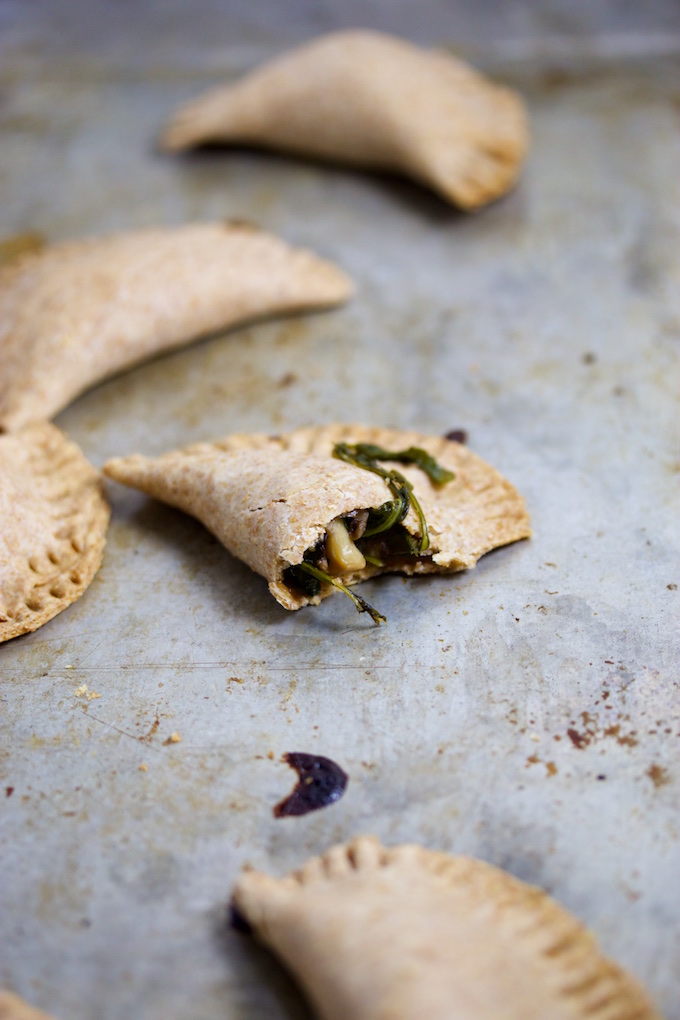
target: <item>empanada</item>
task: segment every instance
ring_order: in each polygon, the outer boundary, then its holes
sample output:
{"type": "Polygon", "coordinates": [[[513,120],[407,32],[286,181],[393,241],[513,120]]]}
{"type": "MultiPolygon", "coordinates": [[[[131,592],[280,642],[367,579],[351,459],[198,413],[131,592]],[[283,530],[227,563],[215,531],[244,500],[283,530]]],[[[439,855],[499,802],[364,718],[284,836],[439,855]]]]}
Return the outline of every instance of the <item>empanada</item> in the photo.
{"type": "Polygon", "coordinates": [[[57,244],[17,258],[0,269],[0,430],[11,431],[27,423],[50,418],[87,388],[116,372],[199,337],[262,316],[333,306],[347,300],[352,288],[348,277],[335,266],[306,250],[293,248],[274,236],[245,223],[214,223],[125,233],[57,244]]]}
{"type": "Polygon", "coordinates": [[[161,136],[161,146],[173,151],[208,142],[253,144],[371,169],[401,172],[432,188],[448,201],[467,209],[478,207],[506,193],[515,182],[528,145],[527,117],[522,99],[508,88],[496,86],[464,63],[443,52],[423,50],[406,41],[370,30],[330,33],[266,64],[234,84],[216,88],[179,108],[161,136]]]}
{"type": "Polygon", "coordinates": [[[278,880],[254,871],[245,871],[234,886],[235,909],[251,927],[257,939],[274,951],[296,976],[323,1020],[554,1020],[662,1020],[637,982],[601,953],[589,931],[545,893],[482,861],[429,851],[413,844],[387,849],[372,837],[361,837],[308,861],[302,869],[278,880]]]}
{"type": "Polygon", "coordinates": [[[229,550],[268,580],[271,593],[290,611],[319,601],[340,587],[377,621],[382,617],[346,587],[387,570],[406,573],[449,572],[471,567],[483,553],[531,534],[524,500],[500,474],[464,446],[444,439],[398,430],[347,425],[333,425],[299,430],[279,436],[233,435],[212,443],[199,443],[154,459],[138,455],[110,460],[103,469],[107,475],[197,516],[229,550]],[[395,456],[378,457],[375,464],[384,477],[356,463],[374,445],[395,456]],[[413,449],[415,461],[427,456],[442,474],[437,482],[416,463],[402,463],[413,449]]]}
{"type": "Polygon", "coordinates": [[[0,435],[0,642],[37,629],[80,597],[89,585],[100,565],[109,518],[109,508],[104,496],[101,475],[85,458],[78,447],[53,425],[42,423],[9,435],[0,435]]]}
{"type": "Polygon", "coordinates": [[[0,1020],[53,1020],[49,1015],[29,1005],[17,995],[0,988],[0,1020]]]}

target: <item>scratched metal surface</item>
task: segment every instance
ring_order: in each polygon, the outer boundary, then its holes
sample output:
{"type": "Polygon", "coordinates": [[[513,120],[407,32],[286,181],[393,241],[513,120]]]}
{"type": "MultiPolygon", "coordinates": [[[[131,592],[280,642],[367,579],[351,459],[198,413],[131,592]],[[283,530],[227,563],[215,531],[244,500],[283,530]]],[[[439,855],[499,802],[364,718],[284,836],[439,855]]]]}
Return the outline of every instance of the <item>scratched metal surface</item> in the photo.
{"type": "MultiPolygon", "coordinates": [[[[593,22],[570,28],[574,4],[534,5],[518,26],[501,4],[497,22],[479,4],[460,21],[461,47],[525,91],[534,125],[532,156],[517,192],[477,216],[461,216],[409,184],[244,151],[166,158],[153,152],[153,135],[175,103],[280,46],[340,23],[329,5],[290,4],[287,20],[269,6],[231,4],[231,21],[209,0],[160,16],[155,6],[2,4],[0,77],[0,226],[3,234],[37,228],[53,238],[195,218],[244,216],[339,261],[358,281],[356,300],[339,312],[252,326],[197,345],[100,386],[57,418],[95,463],[135,449],[151,453],[234,430],[278,430],[316,421],[355,420],[441,432],[466,427],[471,447],[507,474],[525,494],[534,519],[534,540],[490,555],[474,571],[445,579],[376,579],[363,591],[390,619],[375,630],[339,596],[314,609],[288,615],[269,597],[264,582],[226,554],[194,520],[111,485],[113,516],[103,567],[83,599],[41,629],[1,648],[0,981],[64,1019],[300,1018],[308,1014],[282,970],[224,923],[230,885],[245,862],[279,873],[358,831],[480,856],[546,888],[593,928],[606,951],[645,980],[669,1018],[680,1018],[678,801],[680,729],[675,641],[680,580],[673,503],[680,464],[672,444],[680,315],[678,62],[653,52],[672,49],[673,4],[646,5],[652,22],[606,35],[609,4],[587,5],[593,22]],[[285,751],[313,751],[337,759],[351,777],[340,803],[303,819],[275,820],[271,807],[292,787],[293,775],[279,759],[285,751]]],[[[440,6],[420,4],[417,27],[400,4],[390,23],[373,4],[370,21],[426,42],[452,39],[440,6]]]]}

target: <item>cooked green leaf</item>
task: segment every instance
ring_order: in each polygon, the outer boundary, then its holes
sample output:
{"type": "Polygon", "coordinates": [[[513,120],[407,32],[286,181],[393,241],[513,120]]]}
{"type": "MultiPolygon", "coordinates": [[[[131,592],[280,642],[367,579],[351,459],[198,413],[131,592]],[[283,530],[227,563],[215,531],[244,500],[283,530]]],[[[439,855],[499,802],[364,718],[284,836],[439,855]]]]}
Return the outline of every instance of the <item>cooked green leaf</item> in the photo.
{"type": "Polygon", "coordinates": [[[379,465],[376,458],[396,460],[400,462],[416,462],[416,457],[424,464],[423,469],[431,478],[433,469],[441,475],[446,475],[445,482],[454,476],[440,467],[434,459],[424,451],[414,447],[394,454],[372,444],[354,444],[339,443],[334,446],[333,455],[346,462],[374,473],[385,479],[393,493],[402,503],[401,516],[395,517],[394,524],[404,519],[411,503],[419,520],[421,536],[420,546],[418,552],[423,553],[429,546],[429,535],[423,511],[414,493],[412,484],[396,469],[387,470],[379,465]]]}
{"type": "Polygon", "coordinates": [[[360,461],[370,462],[379,461],[393,461],[405,464],[413,463],[423,471],[436,485],[441,485],[451,481],[456,477],[452,471],[441,466],[431,454],[421,448],[412,446],[402,451],[392,452],[373,444],[364,444],[360,443],[355,445],[343,444],[337,444],[336,449],[343,446],[347,452],[354,456],[354,462],[359,466],[368,466],[360,461]]]}
{"type": "Polygon", "coordinates": [[[313,597],[319,594],[321,587],[320,580],[303,569],[303,565],[293,566],[286,569],[283,576],[283,580],[288,587],[298,588],[302,593],[308,597],[313,597]]]}
{"type": "Polygon", "coordinates": [[[297,569],[310,575],[317,580],[332,584],[351,599],[360,613],[366,612],[370,615],[374,622],[378,625],[382,622],[386,622],[386,617],[381,614],[376,610],[364,599],[355,593],[337,578],[330,575],[309,563],[303,561],[297,569]]]}
{"type": "Polygon", "coordinates": [[[399,498],[393,501],[386,502],[377,508],[370,510],[367,525],[362,538],[370,537],[388,530],[402,521],[408,512],[410,501],[410,496],[407,489],[405,498],[399,498]]]}

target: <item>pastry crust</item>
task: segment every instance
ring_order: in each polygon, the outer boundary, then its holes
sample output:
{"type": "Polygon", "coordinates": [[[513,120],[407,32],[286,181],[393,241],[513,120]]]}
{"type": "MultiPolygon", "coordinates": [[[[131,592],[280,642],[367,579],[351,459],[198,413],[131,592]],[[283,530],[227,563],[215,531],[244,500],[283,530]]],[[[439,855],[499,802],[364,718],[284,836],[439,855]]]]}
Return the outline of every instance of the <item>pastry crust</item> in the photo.
{"type": "MultiPolygon", "coordinates": [[[[405,573],[451,572],[471,567],[486,551],[531,535],[525,503],[512,485],[474,453],[458,443],[409,431],[338,424],[297,430],[280,436],[235,434],[212,443],[196,444],[154,459],[137,455],[111,460],[103,468],[106,475],[193,514],[207,526],[229,550],[268,580],[270,590],[283,607],[294,610],[332,594],[337,589],[324,584],[319,595],[311,597],[292,591],[282,580],[285,569],[301,563],[305,552],[323,536],[330,521],[355,509],[377,508],[393,497],[384,479],[331,456],[336,442],[373,443],[396,451],[413,445],[424,449],[456,474],[454,481],[436,487],[418,467],[398,465],[422,505],[430,535],[430,555],[386,567],[368,566],[341,578],[350,585],[390,569],[405,573]]],[[[419,534],[418,521],[412,507],[403,524],[413,535],[419,534]]]]}
{"type": "Polygon", "coordinates": [[[86,460],[79,448],[54,426],[44,423],[10,435],[0,435],[0,622],[0,642],[37,629],[80,597],[91,582],[100,565],[110,513],[99,472],[86,460]]]}
{"type": "Polygon", "coordinates": [[[8,991],[0,989],[0,1020],[54,1020],[51,1016],[29,1005],[22,999],[18,996],[8,991]]]}
{"type": "Polygon", "coordinates": [[[245,223],[213,223],[126,233],[61,243],[15,257],[0,270],[0,430],[10,431],[34,421],[50,418],[90,386],[119,371],[205,335],[257,318],[336,305],[348,299],[353,285],[340,269],[306,250],[293,248],[274,236],[245,223]]]}
{"type": "Polygon", "coordinates": [[[438,192],[447,201],[471,210],[509,191],[516,179],[529,143],[525,106],[516,92],[495,85],[466,64],[445,53],[423,50],[402,39],[371,31],[347,31],[325,35],[258,68],[234,84],[213,89],[177,110],[162,135],[161,144],[166,150],[179,150],[207,142],[228,142],[262,146],[373,169],[402,172],[438,192]]]}
{"type": "Polygon", "coordinates": [[[284,961],[304,987],[322,1020],[500,1020],[662,1020],[637,982],[600,952],[592,935],[549,895],[482,861],[434,852],[412,844],[386,849],[373,837],[361,837],[308,861],[303,868],[279,880],[255,871],[244,871],[234,889],[234,905],[258,938],[284,961]]]}

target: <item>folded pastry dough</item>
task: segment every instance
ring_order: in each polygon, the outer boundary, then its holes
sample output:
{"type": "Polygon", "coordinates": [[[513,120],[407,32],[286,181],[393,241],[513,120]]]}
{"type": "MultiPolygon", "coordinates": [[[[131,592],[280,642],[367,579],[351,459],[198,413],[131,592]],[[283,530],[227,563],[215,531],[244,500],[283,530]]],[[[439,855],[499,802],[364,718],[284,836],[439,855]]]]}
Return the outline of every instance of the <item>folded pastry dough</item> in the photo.
{"type": "MultiPolygon", "coordinates": [[[[108,476],[191,513],[204,523],[231,552],[268,580],[270,591],[284,607],[293,611],[308,603],[317,603],[335,590],[333,583],[313,577],[309,587],[299,570],[306,563],[331,575],[345,587],[387,570],[406,573],[449,572],[473,566],[483,553],[531,534],[525,503],[513,486],[484,461],[459,443],[413,432],[348,425],[331,425],[298,430],[284,435],[232,435],[216,442],[196,444],[154,459],[138,455],[111,460],[102,468],[108,476]],[[415,447],[431,455],[456,477],[443,484],[435,484],[416,464],[396,465],[412,492],[408,513],[385,532],[390,509],[400,510],[388,480],[333,455],[339,444],[376,444],[393,452],[415,447]],[[415,505],[417,500],[427,524],[429,545],[422,550],[423,527],[415,505]]],[[[393,467],[388,458],[380,462],[388,469],[393,467]]]]}
{"type": "Polygon", "coordinates": [[[216,88],[179,108],[160,137],[162,147],[177,151],[206,142],[228,142],[260,145],[356,166],[403,173],[433,189],[450,202],[464,208],[475,208],[502,195],[513,186],[528,147],[528,128],[524,103],[514,91],[495,85],[461,61],[442,52],[426,51],[400,39],[369,30],[331,33],[271,61],[234,84],[216,88]]]}
{"type": "Polygon", "coordinates": [[[199,337],[262,316],[338,305],[348,298],[352,290],[348,277],[332,264],[303,249],[295,249],[274,236],[244,223],[215,223],[133,232],[56,244],[35,252],[21,253],[0,270],[0,430],[10,431],[30,422],[50,418],[88,387],[112,374],[199,337]]]}
{"type": "Polygon", "coordinates": [[[308,861],[302,869],[278,880],[254,871],[245,871],[234,886],[234,906],[258,939],[274,951],[296,976],[323,1020],[565,1020],[661,1020],[638,983],[603,955],[586,929],[545,893],[482,861],[429,851],[412,844],[385,849],[375,838],[361,837],[308,861]]]}
{"type": "Polygon", "coordinates": [[[29,1005],[17,995],[0,988],[0,1020],[53,1020],[49,1015],[29,1005]]]}
{"type": "Polygon", "coordinates": [[[109,508],[104,496],[101,475],[85,458],[78,447],[53,425],[42,423],[9,435],[0,435],[0,642],[37,629],[80,597],[89,585],[100,565],[109,518],[109,508]]]}

